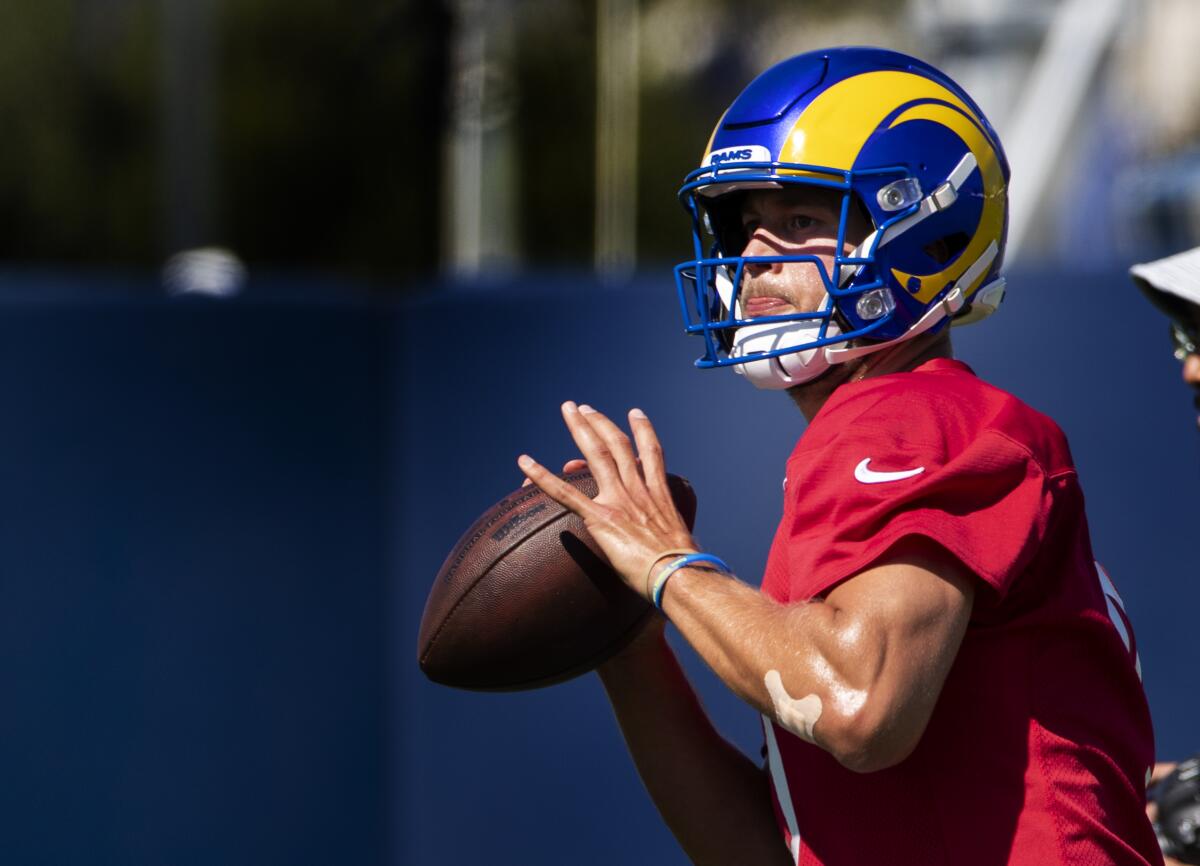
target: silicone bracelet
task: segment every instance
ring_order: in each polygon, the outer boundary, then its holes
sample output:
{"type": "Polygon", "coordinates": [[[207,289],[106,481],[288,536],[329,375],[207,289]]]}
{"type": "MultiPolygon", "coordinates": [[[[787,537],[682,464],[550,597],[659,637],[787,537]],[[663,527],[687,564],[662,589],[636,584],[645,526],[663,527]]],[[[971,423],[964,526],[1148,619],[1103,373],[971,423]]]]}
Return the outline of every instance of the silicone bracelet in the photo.
{"type": "Polygon", "coordinates": [[[644,582],[647,597],[652,596],[654,571],[659,562],[668,557],[679,557],[699,552],[692,549],[672,549],[659,552],[650,559],[649,565],[646,571],[646,576],[644,582]]]}
{"type": "Polygon", "coordinates": [[[652,601],[656,608],[662,610],[662,597],[668,580],[679,569],[700,562],[706,562],[716,566],[725,573],[731,573],[731,569],[725,562],[715,555],[703,553],[693,553],[681,557],[671,562],[661,570],[655,580],[652,592],[652,601]]]}

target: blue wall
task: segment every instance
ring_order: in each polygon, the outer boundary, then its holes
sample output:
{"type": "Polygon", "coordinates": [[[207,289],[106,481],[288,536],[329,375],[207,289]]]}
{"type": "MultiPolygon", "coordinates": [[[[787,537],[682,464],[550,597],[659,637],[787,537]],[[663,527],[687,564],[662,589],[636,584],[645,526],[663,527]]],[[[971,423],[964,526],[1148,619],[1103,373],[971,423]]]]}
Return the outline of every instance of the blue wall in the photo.
{"type": "Polygon", "coordinates": [[[384,319],[362,309],[166,302],[142,284],[91,286],[28,278],[7,293],[0,315],[0,552],[0,685],[0,860],[13,864],[188,864],[383,863],[386,841],[386,706],[385,533],[387,520],[384,319]],[[15,301],[33,282],[39,291],[15,301]]]}
{"type": "MultiPolygon", "coordinates": [[[[83,280],[0,274],[0,548],[0,777],[0,849],[12,863],[430,864],[685,863],[642,792],[594,676],[538,692],[501,695],[461,693],[426,683],[415,664],[417,626],[430,580],[464,526],[520,480],[514,457],[527,450],[552,466],[574,455],[556,409],[563,399],[585,400],[615,414],[637,404],[656,420],[672,470],[691,478],[699,496],[698,537],[750,580],[757,581],[778,514],[782,464],[804,424],[785,396],[756,391],[731,374],[693,370],[694,341],[681,337],[672,287],[660,273],[614,288],[571,274],[489,286],[454,286],[399,307],[365,301],[350,287],[279,281],[251,284],[246,297],[229,302],[168,301],[146,283],[114,277],[83,280]]],[[[1057,418],[1071,439],[1087,493],[1095,547],[1122,591],[1137,630],[1162,755],[1179,756],[1200,749],[1190,677],[1195,658],[1190,617],[1200,595],[1192,575],[1190,506],[1200,478],[1194,410],[1167,348],[1166,326],[1120,275],[1015,274],[1007,306],[990,322],[955,332],[959,354],[983,375],[1057,418]]],[[[753,754],[759,747],[757,721],[684,649],[685,661],[722,731],[753,754]]]]}

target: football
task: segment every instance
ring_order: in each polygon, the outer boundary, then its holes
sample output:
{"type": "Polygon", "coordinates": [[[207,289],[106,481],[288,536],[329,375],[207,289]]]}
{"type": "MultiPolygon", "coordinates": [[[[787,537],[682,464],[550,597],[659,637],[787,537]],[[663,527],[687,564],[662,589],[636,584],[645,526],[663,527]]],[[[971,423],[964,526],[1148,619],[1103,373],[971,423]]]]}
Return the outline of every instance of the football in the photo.
{"type": "MultiPolygon", "coordinates": [[[[585,528],[583,520],[530,484],[509,494],[481,515],[453,547],[433,582],[419,629],[418,658],[422,671],[435,683],[484,692],[534,689],[561,682],[591,670],[622,648],[636,633],[654,608],[622,582],[585,528]]],[[[696,496],[687,480],[670,474],[668,480],[674,502],[690,528],[695,524],[696,496]]],[[[597,494],[597,483],[586,469],[563,477],[591,498],[597,494]]]]}

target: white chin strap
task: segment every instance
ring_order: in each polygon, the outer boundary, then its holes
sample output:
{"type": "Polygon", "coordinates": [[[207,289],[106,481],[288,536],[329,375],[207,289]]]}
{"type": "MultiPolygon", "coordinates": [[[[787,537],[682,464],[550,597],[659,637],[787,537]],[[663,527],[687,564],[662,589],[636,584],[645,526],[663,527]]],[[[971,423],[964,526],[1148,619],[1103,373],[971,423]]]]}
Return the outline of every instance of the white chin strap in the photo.
{"type": "MultiPolygon", "coordinates": [[[[781,390],[812,381],[828,370],[830,366],[824,347],[791,352],[778,356],[749,361],[734,367],[737,373],[744,376],[759,389],[781,390]]],[[[744,327],[737,331],[730,357],[740,357],[778,350],[813,342],[820,338],[820,320],[798,321],[744,327]]],[[[830,320],[826,333],[826,337],[834,337],[842,333],[836,323],[830,320]]]]}
{"type": "MultiPolygon", "coordinates": [[[[748,361],[734,367],[735,371],[762,389],[780,390],[813,381],[833,365],[888,349],[928,331],[964,308],[966,290],[986,272],[998,254],[998,245],[994,240],[959,279],[941,301],[929,310],[903,334],[891,340],[858,346],[824,347],[802,350],[774,357],[748,361]]],[[[821,338],[822,320],[798,320],[740,327],[735,334],[729,357],[738,358],[785,349],[814,342],[821,338]]],[[[977,165],[974,155],[968,152],[943,184],[922,200],[916,212],[886,229],[876,242],[878,231],[874,232],[853,251],[850,258],[864,258],[871,251],[885,245],[925,219],[953,204],[959,189],[977,165]]],[[[1004,278],[998,278],[977,290],[966,320],[977,321],[995,310],[1003,298],[1005,283],[1004,278]]],[[[724,268],[717,268],[715,279],[716,290],[728,309],[733,309],[736,318],[743,319],[740,303],[732,303],[733,283],[724,268]]],[[[825,337],[836,337],[842,333],[836,321],[829,319],[825,337]]],[[[848,283],[858,268],[843,267],[841,285],[848,283]]],[[[820,309],[827,312],[833,304],[827,293],[820,309]]]]}
{"type": "MultiPolygon", "coordinates": [[[[825,350],[826,360],[831,364],[841,363],[893,347],[928,331],[945,319],[953,316],[964,307],[966,289],[984,274],[996,257],[999,247],[994,240],[979,258],[971,265],[939,303],[932,307],[904,333],[894,339],[851,347],[830,347],[825,350]]],[[[1005,282],[1003,278],[998,278],[977,292],[976,302],[983,308],[989,308],[979,318],[995,310],[1003,296],[1005,282]]]]}
{"type": "MultiPolygon", "coordinates": [[[[735,372],[747,378],[759,389],[780,390],[811,381],[826,371],[829,366],[823,347],[797,351],[774,357],[748,361],[734,366],[735,372]]],[[[729,357],[740,358],[799,346],[820,340],[822,320],[799,320],[742,326],[735,331],[729,357]]],[[[717,268],[715,276],[716,289],[727,309],[733,309],[736,318],[743,319],[740,302],[732,303],[733,291],[732,281],[724,268],[717,268]]],[[[826,337],[836,337],[842,333],[836,322],[830,319],[826,331],[826,337]]],[[[832,300],[827,293],[820,309],[825,312],[831,308],[832,300]]]]}

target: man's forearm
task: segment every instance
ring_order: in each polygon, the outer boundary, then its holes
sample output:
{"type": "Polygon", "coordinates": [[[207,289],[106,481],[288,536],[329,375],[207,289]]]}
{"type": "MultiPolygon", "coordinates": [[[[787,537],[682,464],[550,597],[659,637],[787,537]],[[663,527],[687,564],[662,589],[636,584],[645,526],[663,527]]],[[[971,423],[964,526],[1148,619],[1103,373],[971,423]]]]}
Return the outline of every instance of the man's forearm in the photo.
{"type": "Polygon", "coordinates": [[[698,864],[785,864],[790,862],[774,816],[767,773],[724,739],[713,727],[665,639],[660,637],[604,665],[599,673],[640,776],[662,816],[691,860],[698,864]]]}

